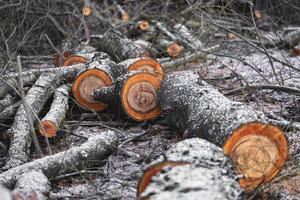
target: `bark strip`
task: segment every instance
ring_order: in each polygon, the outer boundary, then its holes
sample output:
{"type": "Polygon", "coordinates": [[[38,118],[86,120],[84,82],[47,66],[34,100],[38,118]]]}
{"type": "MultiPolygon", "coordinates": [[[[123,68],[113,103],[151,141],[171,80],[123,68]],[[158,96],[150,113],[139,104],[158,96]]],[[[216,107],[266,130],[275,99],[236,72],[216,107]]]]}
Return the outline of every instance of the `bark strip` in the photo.
{"type": "MultiPolygon", "coordinates": [[[[31,145],[32,140],[30,132],[30,128],[23,104],[18,109],[15,118],[14,122],[12,126],[8,131],[12,137],[11,144],[9,150],[9,158],[6,163],[5,169],[8,169],[12,167],[17,166],[29,160],[29,148],[31,145]]],[[[41,111],[48,98],[50,97],[56,87],[59,85],[60,77],[54,74],[44,74],[39,77],[35,84],[28,92],[26,96],[27,103],[31,110],[33,118],[33,122],[37,121],[35,117],[41,111]]]]}
{"type": "Polygon", "coordinates": [[[50,108],[49,112],[46,115],[41,121],[41,123],[39,129],[39,133],[48,137],[52,137],[56,136],[56,134],[67,113],[69,107],[68,103],[69,97],[71,91],[71,87],[68,85],[63,85],[61,86],[55,90],[54,95],[53,101],[50,108]]]}
{"type": "Polygon", "coordinates": [[[197,200],[200,197],[204,199],[242,199],[243,191],[238,182],[237,176],[231,161],[224,153],[222,149],[207,141],[199,138],[193,138],[191,139],[187,139],[174,145],[169,149],[149,167],[146,170],[139,185],[139,190],[141,192],[141,199],[181,199],[193,199],[197,200]],[[165,165],[160,169],[151,175],[146,176],[154,167],[159,168],[159,165],[165,165]],[[175,163],[182,163],[176,165],[175,163]]]}
{"type": "Polygon", "coordinates": [[[59,175],[70,172],[80,170],[95,164],[98,161],[104,159],[108,156],[115,150],[116,150],[120,140],[119,135],[115,132],[109,130],[99,133],[99,134],[88,139],[88,141],[78,147],[75,147],[65,151],[49,156],[44,157],[22,165],[18,166],[0,174],[0,184],[4,185],[8,187],[12,187],[19,178],[25,173],[34,170],[41,170],[48,179],[52,179],[59,175]]]}

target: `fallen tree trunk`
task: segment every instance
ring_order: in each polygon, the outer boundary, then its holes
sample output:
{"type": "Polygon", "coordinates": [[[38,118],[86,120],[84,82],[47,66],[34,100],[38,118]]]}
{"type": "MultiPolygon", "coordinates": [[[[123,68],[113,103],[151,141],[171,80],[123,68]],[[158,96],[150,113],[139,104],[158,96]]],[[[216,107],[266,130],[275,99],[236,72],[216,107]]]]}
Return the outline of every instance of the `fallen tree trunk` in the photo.
{"type": "MultiPolygon", "coordinates": [[[[22,79],[25,87],[26,86],[32,84],[36,81],[41,74],[46,73],[55,73],[63,79],[68,79],[68,81],[72,81],[76,76],[79,72],[85,69],[85,65],[83,64],[77,64],[68,67],[48,68],[27,71],[22,73],[22,79]]],[[[5,75],[1,77],[0,78],[0,98],[5,96],[8,92],[12,90],[18,86],[17,84],[18,74],[16,73],[10,73],[12,74],[5,75]]]]}
{"type": "Polygon", "coordinates": [[[151,120],[157,117],[160,113],[160,109],[157,103],[157,92],[160,86],[160,80],[150,73],[136,71],[132,71],[120,77],[116,80],[115,84],[109,87],[104,87],[97,89],[93,92],[93,96],[94,100],[97,100],[111,105],[117,112],[124,111],[128,116],[137,121],[151,120]]]}
{"type": "Polygon", "coordinates": [[[0,184],[4,185],[7,187],[12,187],[15,183],[23,174],[33,170],[38,171],[42,171],[47,178],[50,179],[54,178],[59,175],[73,171],[77,171],[88,167],[97,163],[97,161],[104,159],[108,156],[115,150],[116,150],[119,143],[120,137],[117,133],[109,130],[99,133],[99,134],[88,139],[88,141],[78,147],[75,147],[65,151],[52,155],[44,157],[22,165],[16,167],[6,171],[0,174],[0,184]]]}
{"type": "Polygon", "coordinates": [[[19,177],[16,183],[15,188],[12,193],[14,198],[14,199],[21,200],[29,200],[33,199],[38,200],[46,200],[48,199],[48,195],[50,192],[51,187],[49,181],[42,171],[38,170],[40,171],[30,171],[23,174],[19,177]]]}
{"type": "Polygon", "coordinates": [[[15,117],[14,122],[12,126],[8,131],[9,134],[12,135],[11,144],[9,150],[9,157],[4,168],[7,169],[21,164],[29,160],[28,152],[31,145],[32,137],[31,139],[30,126],[28,120],[36,121],[36,116],[42,109],[47,100],[51,95],[56,87],[58,86],[60,81],[60,77],[54,74],[45,74],[40,76],[33,87],[27,92],[26,99],[28,105],[32,113],[33,119],[28,119],[23,104],[19,107],[15,117]]]}
{"type": "Polygon", "coordinates": [[[288,145],[285,137],[282,131],[278,128],[268,123],[267,118],[262,114],[241,103],[232,101],[228,99],[210,85],[203,81],[196,72],[187,71],[173,73],[165,78],[161,86],[159,93],[159,102],[162,112],[170,125],[174,126],[180,130],[185,131],[188,136],[198,136],[207,140],[224,148],[225,153],[230,156],[235,163],[239,173],[244,175],[244,178],[240,180],[241,186],[251,190],[263,182],[270,181],[281,169],[287,157],[288,151],[288,145]]]}
{"type": "Polygon", "coordinates": [[[46,115],[41,121],[41,123],[39,127],[39,133],[47,137],[52,137],[56,136],[56,134],[67,113],[69,107],[68,103],[69,97],[71,91],[71,87],[67,85],[63,85],[61,86],[55,90],[54,95],[53,101],[50,108],[49,112],[46,115]]]}
{"type": "Polygon", "coordinates": [[[155,56],[157,52],[152,46],[152,44],[144,40],[138,40],[134,41],[130,39],[123,36],[120,32],[113,30],[107,32],[103,37],[99,37],[99,46],[99,50],[104,52],[111,56],[114,60],[115,61],[119,62],[128,59],[132,58],[147,57],[155,57],[155,56]]]}
{"type": "Polygon", "coordinates": [[[191,139],[187,139],[174,145],[169,149],[149,167],[145,171],[139,183],[138,192],[138,196],[142,199],[191,199],[199,199],[199,197],[206,199],[242,199],[243,191],[240,186],[232,163],[228,157],[224,153],[222,149],[207,141],[199,138],[193,138],[191,139]]]}

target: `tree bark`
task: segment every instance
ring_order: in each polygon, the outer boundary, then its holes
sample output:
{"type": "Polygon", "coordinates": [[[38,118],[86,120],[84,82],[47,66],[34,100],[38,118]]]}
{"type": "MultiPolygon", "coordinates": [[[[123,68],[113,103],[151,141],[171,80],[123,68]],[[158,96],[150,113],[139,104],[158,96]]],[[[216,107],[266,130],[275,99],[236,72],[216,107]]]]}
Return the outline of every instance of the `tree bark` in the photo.
{"type": "Polygon", "coordinates": [[[250,190],[254,188],[262,182],[271,180],[279,171],[282,167],[287,157],[288,149],[288,145],[285,137],[282,131],[275,126],[268,124],[267,118],[260,112],[256,111],[241,103],[232,101],[228,99],[210,85],[203,81],[196,72],[187,71],[176,72],[166,77],[161,86],[159,93],[159,103],[163,114],[170,125],[175,127],[180,130],[185,131],[186,136],[198,136],[207,140],[224,148],[225,153],[229,155],[237,165],[237,170],[246,177],[241,180],[241,185],[250,190]]]}
{"type": "MultiPolygon", "coordinates": [[[[11,144],[9,150],[9,158],[6,163],[5,168],[6,169],[19,165],[25,162],[29,159],[28,152],[31,145],[32,140],[28,120],[26,116],[25,110],[22,104],[18,109],[14,122],[12,126],[8,131],[12,136],[11,144]]],[[[35,115],[37,115],[42,109],[47,100],[51,95],[56,87],[58,86],[60,81],[60,77],[54,74],[44,74],[39,77],[35,84],[28,92],[26,96],[27,103],[30,108],[34,118],[29,120],[37,121],[35,115]]]]}
{"type": "Polygon", "coordinates": [[[139,192],[141,199],[192,199],[199,199],[199,197],[206,199],[242,199],[243,195],[243,190],[240,186],[232,163],[228,157],[224,153],[222,149],[207,141],[199,138],[194,138],[190,139],[187,139],[174,145],[152,164],[146,170],[139,184],[139,192]]]}
{"type": "Polygon", "coordinates": [[[0,113],[6,108],[14,104],[17,100],[18,99],[11,94],[9,92],[4,98],[0,100],[0,113]]]}
{"type": "Polygon", "coordinates": [[[0,174],[0,184],[4,185],[8,187],[12,187],[15,183],[23,174],[33,170],[41,170],[48,179],[54,178],[59,175],[70,172],[80,170],[95,164],[98,161],[104,159],[112,153],[117,147],[119,143],[120,137],[117,133],[109,130],[99,133],[99,134],[88,139],[88,141],[81,145],[59,153],[41,158],[25,164],[18,166],[0,174]]]}
{"type": "Polygon", "coordinates": [[[39,200],[46,200],[48,199],[48,195],[50,191],[51,187],[50,183],[46,176],[44,175],[42,171],[38,170],[40,171],[30,171],[23,174],[19,177],[16,183],[15,188],[12,193],[13,193],[14,199],[21,200],[28,200],[32,199],[39,200]]]}
{"type": "Polygon", "coordinates": [[[47,137],[52,137],[56,136],[56,134],[67,113],[69,107],[68,103],[69,97],[71,91],[71,87],[68,85],[63,85],[61,86],[55,90],[54,95],[53,101],[50,108],[49,112],[46,115],[41,121],[41,123],[39,127],[39,133],[47,137]]]}
{"type": "Polygon", "coordinates": [[[4,109],[0,114],[0,122],[5,122],[5,121],[13,119],[16,114],[17,111],[22,102],[20,101],[19,101],[14,104],[4,109]]]}

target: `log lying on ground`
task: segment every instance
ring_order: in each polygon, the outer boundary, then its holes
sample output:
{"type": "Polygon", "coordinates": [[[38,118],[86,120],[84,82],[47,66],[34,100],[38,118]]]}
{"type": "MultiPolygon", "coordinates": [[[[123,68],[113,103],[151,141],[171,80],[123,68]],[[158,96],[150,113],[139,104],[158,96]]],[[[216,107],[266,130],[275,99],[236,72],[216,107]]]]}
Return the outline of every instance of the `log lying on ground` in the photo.
{"type": "MultiPolygon", "coordinates": [[[[21,164],[29,160],[28,152],[31,145],[32,138],[31,137],[30,127],[24,107],[22,104],[18,109],[12,127],[7,131],[12,137],[11,144],[9,150],[9,157],[4,168],[7,169],[21,164]]],[[[50,97],[54,90],[59,84],[60,80],[60,76],[53,74],[45,74],[40,76],[33,87],[27,92],[26,99],[28,106],[30,107],[33,114],[31,115],[33,121],[37,121],[35,115],[37,115],[41,111],[48,98],[50,97]]]]}
{"type": "Polygon", "coordinates": [[[46,200],[51,188],[50,183],[46,176],[44,175],[42,171],[38,170],[40,171],[30,171],[23,174],[19,177],[16,183],[15,187],[13,191],[13,195],[14,199],[21,200],[29,200],[33,199],[38,200],[46,200]]]}
{"type": "Polygon", "coordinates": [[[279,172],[287,158],[288,150],[288,145],[285,137],[282,131],[278,128],[268,123],[267,118],[262,114],[241,103],[232,101],[228,99],[210,85],[203,81],[196,72],[188,71],[174,73],[166,77],[162,83],[159,93],[159,102],[162,109],[162,112],[169,123],[179,129],[186,132],[189,136],[199,136],[213,143],[223,147],[226,154],[230,156],[235,163],[239,173],[245,175],[240,181],[240,185],[250,190],[262,183],[269,181],[279,172]]]}
{"type": "Polygon", "coordinates": [[[52,104],[49,111],[46,115],[41,121],[41,123],[39,127],[39,133],[47,137],[52,137],[56,136],[56,134],[67,113],[69,107],[68,103],[69,97],[71,91],[71,87],[68,85],[63,85],[61,86],[55,90],[52,104]]]}
{"type": "Polygon", "coordinates": [[[120,32],[113,30],[112,30],[108,32],[103,36],[104,37],[98,38],[99,46],[100,51],[106,52],[108,54],[117,62],[132,58],[147,57],[155,57],[157,51],[153,48],[151,43],[147,42],[148,41],[140,40],[134,41],[130,39],[123,36],[120,32]]]}
{"type": "Polygon", "coordinates": [[[186,41],[185,43],[190,47],[195,50],[198,50],[202,48],[203,46],[202,42],[197,38],[189,31],[187,27],[182,24],[175,24],[173,28],[175,29],[179,37],[184,41],[186,41]]]}
{"type": "Polygon", "coordinates": [[[157,93],[160,86],[161,81],[154,76],[150,73],[134,71],[132,71],[118,78],[113,86],[107,87],[103,87],[94,91],[93,96],[94,99],[111,105],[111,107],[117,109],[119,111],[123,109],[128,116],[137,121],[141,121],[150,120],[156,118],[160,113],[160,109],[157,102],[157,93]],[[122,105],[122,108],[119,106],[122,105]]]}
{"type": "Polygon", "coordinates": [[[126,70],[121,66],[112,61],[110,57],[106,53],[100,52],[95,54],[95,56],[86,63],[87,69],[81,72],[76,78],[73,84],[72,90],[74,97],[76,101],[82,108],[95,110],[96,111],[101,111],[103,110],[108,106],[103,103],[94,101],[92,94],[94,90],[102,87],[111,86],[116,78],[125,73],[126,70]]]}
{"type": "Polygon", "coordinates": [[[83,169],[96,164],[100,160],[104,159],[108,156],[115,150],[116,150],[120,139],[121,141],[121,136],[115,132],[108,130],[100,133],[99,134],[88,139],[88,141],[78,147],[75,147],[65,151],[49,156],[44,157],[22,165],[16,167],[6,171],[0,174],[0,184],[4,185],[7,187],[12,187],[19,178],[25,173],[34,170],[36,171],[41,170],[48,179],[52,179],[59,175],[66,173],[83,169]]]}
{"type": "Polygon", "coordinates": [[[187,139],[174,145],[168,150],[147,169],[145,171],[140,181],[138,191],[138,196],[142,199],[199,199],[200,196],[203,199],[242,199],[243,191],[238,182],[234,168],[230,160],[224,153],[222,149],[207,141],[199,138],[193,138],[191,139],[187,139]]]}
{"type": "MultiPolygon", "coordinates": [[[[85,69],[85,65],[83,64],[78,64],[67,67],[49,68],[37,69],[39,70],[33,70],[27,71],[22,73],[22,77],[24,85],[25,86],[33,84],[41,74],[46,73],[55,73],[61,77],[61,79],[68,79],[68,81],[72,81],[76,76],[79,72],[85,69]]],[[[0,76],[0,98],[5,96],[9,91],[13,90],[13,88],[17,88],[17,84],[18,74],[16,73],[11,73],[11,74],[0,76]]]]}
{"type": "Polygon", "coordinates": [[[96,56],[87,64],[89,69],[86,70],[79,74],[75,81],[73,85],[73,92],[75,99],[79,105],[86,109],[91,109],[97,111],[101,111],[108,107],[101,99],[96,99],[99,101],[95,101],[92,94],[95,90],[103,87],[112,86],[115,81],[118,77],[123,76],[128,71],[143,71],[151,73],[155,76],[161,81],[163,77],[163,70],[160,64],[156,60],[148,58],[142,58],[130,59],[117,64],[110,60],[106,53],[101,53],[97,56],[96,56]]]}

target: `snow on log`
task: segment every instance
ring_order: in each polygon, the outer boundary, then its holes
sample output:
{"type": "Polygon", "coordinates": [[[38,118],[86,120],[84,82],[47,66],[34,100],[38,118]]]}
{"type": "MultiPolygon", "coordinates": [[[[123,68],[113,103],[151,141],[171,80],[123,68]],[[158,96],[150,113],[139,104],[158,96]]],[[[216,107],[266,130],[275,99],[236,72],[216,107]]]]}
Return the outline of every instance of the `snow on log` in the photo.
{"type": "Polygon", "coordinates": [[[4,98],[0,100],[0,113],[6,108],[14,104],[17,100],[18,99],[11,94],[9,92],[4,98]]]}
{"type": "Polygon", "coordinates": [[[151,73],[135,71],[131,71],[117,79],[114,85],[109,87],[105,87],[95,90],[93,95],[94,99],[103,102],[113,105],[111,107],[119,109],[120,105],[122,105],[124,111],[128,116],[137,121],[141,121],[150,120],[156,118],[160,113],[160,109],[158,105],[157,98],[157,93],[160,86],[161,81],[152,74],[151,73]]]}
{"type": "Polygon", "coordinates": [[[56,134],[63,120],[64,120],[67,113],[69,107],[68,103],[69,97],[71,91],[71,87],[68,85],[63,85],[61,86],[55,90],[52,104],[49,111],[46,115],[41,121],[41,123],[39,127],[39,133],[47,137],[52,137],[56,136],[56,134]]]}
{"type": "Polygon", "coordinates": [[[68,150],[52,155],[47,156],[13,168],[6,171],[0,174],[0,184],[4,185],[7,187],[12,187],[15,183],[23,174],[33,170],[37,171],[41,170],[48,179],[56,178],[56,176],[71,172],[80,170],[96,164],[100,160],[104,159],[117,149],[119,143],[120,137],[117,133],[109,130],[106,130],[93,137],[89,138],[87,142],[78,147],[74,147],[68,150]]]}
{"type": "MultiPolygon", "coordinates": [[[[85,65],[83,64],[78,64],[67,67],[47,68],[40,69],[27,71],[22,73],[22,77],[24,85],[25,86],[33,84],[41,74],[46,73],[55,73],[61,77],[63,79],[68,79],[68,81],[72,81],[76,76],[79,72],[85,69],[85,65]]],[[[16,73],[12,73],[2,76],[0,76],[0,98],[5,96],[9,91],[13,90],[13,88],[17,88],[17,84],[18,74],[16,73]]]]}
{"type": "Polygon", "coordinates": [[[7,190],[7,189],[0,185],[0,199],[3,200],[13,200],[12,196],[9,190],[7,190]]]}
{"type": "Polygon", "coordinates": [[[203,45],[202,42],[195,37],[185,25],[181,24],[175,24],[173,28],[175,29],[178,35],[181,39],[181,40],[185,41],[186,44],[190,47],[195,50],[200,49],[204,46],[203,45]]]}
{"type": "Polygon", "coordinates": [[[48,195],[50,192],[51,186],[49,181],[46,176],[45,176],[41,170],[37,170],[39,171],[30,171],[23,174],[19,177],[16,183],[15,188],[12,193],[15,200],[29,200],[33,199],[38,200],[46,200],[48,199],[48,195]]]}
{"type": "Polygon", "coordinates": [[[269,181],[279,172],[286,160],[288,152],[288,144],[283,132],[277,127],[268,123],[267,118],[261,113],[241,103],[232,101],[228,99],[217,90],[202,80],[196,72],[188,71],[174,73],[165,77],[159,92],[159,101],[162,112],[169,123],[179,129],[186,132],[189,136],[198,136],[222,147],[227,155],[229,155],[236,165],[237,171],[245,176],[240,181],[241,186],[247,189],[251,190],[261,183],[269,181]]]}
{"type": "Polygon", "coordinates": [[[134,41],[130,39],[123,36],[120,32],[113,30],[112,30],[108,32],[102,37],[97,39],[101,40],[99,41],[98,41],[100,45],[99,46],[100,51],[106,52],[108,54],[116,61],[121,61],[132,58],[147,57],[155,57],[156,51],[152,46],[152,44],[144,40],[138,40],[134,41]]]}
{"type": "MultiPolygon", "coordinates": [[[[28,154],[32,139],[31,137],[30,128],[25,110],[22,104],[18,109],[12,127],[7,131],[12,137],[11,144],[9,150],[9,157],[6,163],[5,168],[6,169],[19,165],[27,161],[29,158],[28,154]]],[[[28,106],[30,107],[33,114],[32,120],[36,121],[35,114],[38,114],[42,109],[47,100],[51,95],[56,87],[58,86],[60,81],[60,77],[54,74],[42,74],[38,79],[29,91],[27,92],[26,99],[28,106]]]]}
{"type": "Polygon", "coordinates": [[[95,56],[91,59],[87,61],[86,66],[87,64],[87,69],[81,72],[75,79],[72,89],[74,97],[77,103],[83,108],[89,110],[101,111],[106,109],[107,105],[101,102],[96,102],[92,95],[95,90],[104,87],[111,86],[116,78],[125,73],[126,70],[121,66],[116,64],[115,62],[111,60],[109,56],[106,53],[100,52],[95,54],[95,56]]]}
{"type": "Polygon", "coordinates": [[[187,139],[174,145],[169,149],[149,167],[145,171],[139,183],[138,190],[138,197],[151,200],[154,199],[189,199],[209,199],[213,200],[218,199],[242,199],[243,191],[238,182],[237,176],[231,160],[226,156],[221,148],[203,139],[197,138],[190,139],[187,139]]]}

